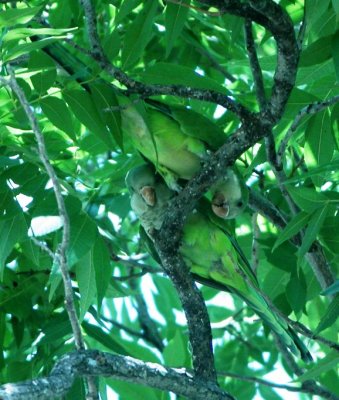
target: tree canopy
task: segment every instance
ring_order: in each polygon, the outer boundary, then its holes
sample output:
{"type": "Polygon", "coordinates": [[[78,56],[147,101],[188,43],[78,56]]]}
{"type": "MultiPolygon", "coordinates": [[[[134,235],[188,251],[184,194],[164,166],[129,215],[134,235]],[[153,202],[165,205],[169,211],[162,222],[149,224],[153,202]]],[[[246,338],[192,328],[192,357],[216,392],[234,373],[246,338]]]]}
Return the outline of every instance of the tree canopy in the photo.
{"type": "MultiPolygon", "coordinates": [[[[0,99],[0,399],[29,399],[61,397],[68,399],[181,399],[284,399],[339,398],[337,370],[339,287],[336,275],[339,263],[338,167],[339,121],[339,0],[316,0],[106,0],[0,1],[1,56],[0,99]],[[249,190],[249,206],[234,219],[221,222],[247,257],[270,306],[290,324],[314,358],[308,364],[288,352],[261,319],[239,298],[190,274],[179,252],[185,220],[214,183],[234,164],[249,190]],[[146,162],[122,127],[122,116],[127,104],[132,104],[149,127],[149,105],[178,108],[178,114],[193,111],[186,125],[205,138],[210,149],[198,172],[187,182],[169,206],[162,227],[148,244],[131,207],[124,177],[130,169],[146,162]]],[[[177,153],[169,156],[178,161],[177,153]]]]}

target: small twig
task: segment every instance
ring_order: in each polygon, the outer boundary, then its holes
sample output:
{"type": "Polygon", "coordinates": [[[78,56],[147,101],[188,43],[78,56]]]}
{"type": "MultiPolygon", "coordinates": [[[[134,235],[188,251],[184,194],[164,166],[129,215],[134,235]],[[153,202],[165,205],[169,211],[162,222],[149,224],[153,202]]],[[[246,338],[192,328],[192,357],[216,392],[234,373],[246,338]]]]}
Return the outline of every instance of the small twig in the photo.
{"type": "MultiPolygon", "coordinates": [[[[59,263],[61,273],[63,281],[65,294],[65,305],[71,325],[77,350],[84,350],[85,346],[81,331],[80,324],[77,315],[74,302],[71,278],[68,270],[67,257],[67,250],[69,245],[70,235],[70,223],[62,193],[62,189],[60,183],[52,165],[49,160],[43,135],[41,131],[37,120],[23,91],[17,82],[12,68],[9,64],[7,67],[10,75],[10,80],[8,81],[0,77],[1,81],[10,86],[12,90],[16,93],[20,103],[30,122],[31,127],[36,139],[38,148],[38,153],[42,163],[51,181],[58,208],[58,212],[63,225],[61,242],[53,258],[59,263]]],[[[98,398],[95,382],[90,376],[87,380],[89,388],[89,400],[98,398]]]]}
{"type": "Polygon", "coordinates": [[[259,245],[258,240],[260,236],[260,231],[257,219],[258,218],[258,214],[259,213],[255,212],[252,217],[253,238],[252,241],[252,261],[251,265],[254,272],[255,274],[257,270],[257,269],[259,265],[259,245]]]}
{"type": "Polygon", "coordinates": [[[309,115],[314,114],[328,107],[329,106],[339,102],[339,94],[329,99],[318,102],[312,103],[304,107],[299,111],[294,120],[291,126],[282,140],[279,146],[277,153],[277,159],[278,165],[281,165],[283,156],[284,156],[288,143],[296,130],[300,122],[305,116],[309,115]]]}
{"type": "Polygon", "coordinates": [[[48,175],[52,182],[53,188],[57,203],[59,215],[62,221],[63,231],[61,243],[55,255],[55,257],[60,264],[61,273],[64,281],[65,291],[65,304],[71,323],[77,349],[84,349],[84,344],[74,304],[72,285],[68,270],[66,252],[68,247],[70,234],[70,227],[69,220],[62,194],[62,189],[56,174],[49,160],[43,136],[37,121],[23,91],[18,84],[15,78],[12,68],[8,65],[8,69],[10,73],[10,81],[0,78],[2,82],[10,86],[17,96],[29,120],[38,145],[38,152],[42,163],[48,175]]]}
{"type": "Polygon", "coordinates": [[[55,255],[49,248],[46,244],[46,243],[40,241],[33,236],[32,235],[31,239],[34,243],[44,251],[54,260],[55,256],[55,255]]]}
{"type": "Polygon", "coordinates": [[[245,30],[246,46],[249,58],[251,68],[255,87],[256,91],[256,95],[259,105],[261,111],[265,110],[267,105],[262,72],[256,52],[252,29],[252,21],[249,19],[245,19],[245,30]]]}
{"type": "MultiPolygon", "coordinates": [[[[339,398],[338,396],[318,384],[313,380],[307,380],[302,383],[302,391],[313,395],[317,395],[326,399],[334,400],[338,400],[339,398]]],[[[274,334],[276,340],[277,346],[279,349],[287,364],[293,373],[297,376],[301,376],[304,372],[296,363],[293,358],[292,355],[288,352],[278,336],[274,334]]]]}
{"type": "MultiPolygon", "coordinates": [[[[319,391],[320,387],[317,387],[316,392],[317,393],[314,393],[313,389],[312,389],[302,386],[297,387],[289,385],[275,383],[259,378],[255,377],[245,376],[229,372],[222,372],[218,373],[219,376],[228,377],[244,381],[256,383],[259,385],[262,385],[275,388],[280,389],[286,390],[292,392],[297,392],[310,394],[316,394],[320,395],[319,391]]],[[[329,398],[336,399],[336,398],[335,394],[331,397],[326,397],[324,398],[329,398]]],[[[329,393],[327,394],[331,395],[333,394],[329,393]]]]}

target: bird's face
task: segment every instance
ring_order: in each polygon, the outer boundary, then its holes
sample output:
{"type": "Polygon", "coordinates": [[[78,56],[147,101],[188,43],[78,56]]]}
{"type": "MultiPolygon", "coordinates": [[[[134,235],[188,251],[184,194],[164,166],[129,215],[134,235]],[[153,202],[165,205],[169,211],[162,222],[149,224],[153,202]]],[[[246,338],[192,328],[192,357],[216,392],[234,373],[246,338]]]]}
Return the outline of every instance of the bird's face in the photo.
{"type": "Polygon", "coordinates": [[[234,218],[240,214],[246,206],[246,202],[242,200],[242,197],[236,198],[226,198],[224,194],[220,192],[215,192],[215,193],[212,199],[212,210],[215,215],[223,219],[230,219],[234,218]]]}

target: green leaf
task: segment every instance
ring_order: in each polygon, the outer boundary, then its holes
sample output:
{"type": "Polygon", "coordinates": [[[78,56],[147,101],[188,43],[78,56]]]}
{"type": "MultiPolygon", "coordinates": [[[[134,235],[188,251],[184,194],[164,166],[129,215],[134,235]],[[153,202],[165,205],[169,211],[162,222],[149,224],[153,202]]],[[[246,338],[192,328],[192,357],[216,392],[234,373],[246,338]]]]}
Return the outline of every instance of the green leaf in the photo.
{"type": "Polygon", "coordinates": [[[47,285],[50,286],[48,299],[50,303],[51,302],[57,289],[62,281],[62,277],[60,269],[59,263],[54,260],[53,263],[50,273],[49,278],[47,285]]]}
{"type": "Polygon", "coordinates": [[[66,104],[63,100],[53,96],[51,96],[44,98],[40,99],[39,103],[44,113],[53,125],[65,132],[72,140],[76,141],[75,129],[73,123],[72,116],[66,104]]]}
{"type": "Polygon", "coordinates": [[[339,316],[338,309],[339,311],[339,295],[337,295],[332,301],[329,305],[327,310],[326,311],[326,312],[321,319],[314,333],[314,336],[318,334],[322,331],[331,326],[335,326],[337,320],[339,316]]]}
{"type": "Polygon", "coordinates": [[[118,7],[117,13],[114,21],[115,25],[115,26],[119,23],[129,14],[141,3],[141,0],[123,0],[122,4],[118,7]]]}
{"type": "Polygon", "coordinates": [[[325,207],[317,209],[313,214],[309,221],[309,223],[304,235],[302,243],[298,251],[298,257],[300,261],[307,252],[316,238],[319,232],[328,213],[329,207],[328,202],[325,207]]]}
{"type": "Polygon", "coordinates": [[[279,234],[278,238],[275,243],[272,249],[272,252],[282,243],[294,236],[306,225],[310,218],[310,215],[307,213],[302,211],[293,218],[279,234]]]}
{"type": "Polygon", "coordinates": [[[102,83],[95,83],[90,86],[93,101],[102,120],[105,124],[114,138],[119,147],[123,150],[123,141],[121,127],[121,121],[119,104],[117,98],[116,93],[113,87],[102,83]]]}
{"type": "Polygon", "coordinates": [[[98,237],[94,244],[93,252],[93,256],[95,272],[95,278],[97,293],[97,300],[98,308],[100,311],[100,308],[111,278],[112,276],[112,269],[110,263],[110,255],[102,237],[98,237]]]}
{"type": "Polygon", "coordinates": [[[122,63],[122,69],[125,70],[134,65],[142,55],[152,35],[153,21],[157,11],[158,3],[157,1],[147,0],[142,11],[137,16],[131,25],[129,26],[125,35],[124,44],[121,57],[122,63]]]}
{"type": "Polygon", "coordinates": [[[175,84],[200,89],[214,90],[225,95],[228,91],[221,85],[214,80],[208,77],[200,75],[190,68],[181,65],[159,62],[154,65],[145,69],[145,71],[141,73],[141,77],[144,82],[150,84],[175,84]]]}
{"type": "Polygon", "coordinates": [[[296,271],[291,274],[291,278],[286,287],[286,296],[289,303],[291,307],[297,316],[302,311],[304,307],[306,302],[307,286],[305,278],[303,273],[300,268],[297,275],[296,271]]]}
{"type": "Polygon", "coordinates": [[[180,36],[186,20],[189,9],[190,0],[181,0],[176,4],[168,2],[166,7],[165,14],[165,18],[166,36],[165,34],[166,42],[166,58],[170,54],[176,39],[180,36]]]}
{"type": "Polygon", "coordinates": [[[166,365],[172,367],[179,367],[185,365],[188,356],[187,351],[187,341],[183,339],[185,338],[179,330],[176,330],[174,337],[171,340],[170,339],[163,352],[163,355],[166,365]]]}
{"type": "Polygon", "coordinates": [[[109,349],[121,355],[131,355],[125,348],[118,343],[112,335],[107,333],[97,326],[88,323],[84,321],[83,320],[82,325],[82,326],[86,334],[109,349]]]}
{"type": "Polygon", "coordinates": [[[50,37],[42,39],[36,42],[19,44],[13,47],[8,47],[8,50],[4,57],[4,62],[7,62],[12,60],[22,55],[29,54],[34,51],[40,49],[41,49],[60,39],[64,39],[67,37],[65,36],[59,36],[57,37],[50,37]]]}
{"type": "Polygon", "coordinates": [[[273,388],[258,384],[259,391],[263,399],[268,400],[283,400],[282,397],[279,396],[273,388]]]}
{"type": "Polygon", "coordinates": [[[322,63],[327,60],[331,57],[331,47],[332,35],[328,35],[330,36],[325,36],[320,38],[311,44],[302,52],[300,60],[300,66],[305,67],[322,63]]]}
{"type": "Polygon", "coordinates": [[[76,265],[76,275],[80,293],[80,311],[79,320],[82,321],[85,315],[89,308],[94,302],[97,292],[96,288],[95,269],[95,262],[94,258],[93,249],[91,249],[85,256],[81,258],[79,262],[76,265]]]}
{"type": "Polygon", "coordinates": [[[28,229],[26,221],[22,213],[11,218],[5,219],[0,220],[0,238],[1,236],[0,245],[0,278],[2,281],[4,272],[5,262],[7,258],[11,252],[15,244],[21,241],[26,238],[28,229]]]}
{"type": "Polygon", "coordinates": [[[339,0],[332,0],[332,5],[337,15],[339,14],[339,0]]]}
{"type": "Polygon", "coordinates": [[[90,94],[89,94],[83,90],[67,90],[62,93],[65,99],[76,117],[82,123],[88,128],[90,132],[94,134],[106,145],[108,149],[114,149],[115,145],[114,141],[110,133],[101,118],[90,94]]]}
{"type": "Polygon", "coordinates": [[[3,43],[8,42],[14,40],[18,40],[23,39],[27,37],[38,35],[40,36],[47,35],[60,35],[66,32],[71,32],[77,30],[78,28],[55,29],[51,28],[32,28],[22,27],[24,28],[20,28],[12,29],[7,32],[3,38],[3,43]]]}
{"type": "Polygon", "coordinates": [[[30,55],[29,66],[28,66],[32,71],[37,70],[41,72],[39,72],[30,78],[35,89],[39,94],[45,93],[53,84],[56,78],[56,71],[55,64],[50,57],[40,51],[36,51],[38,52],[34,52],[30,55]]]}
{"type": "MultiPolygon", "coordinates": [[[[332,42],[332,53],[333,61],[336,73],[336,79],[338,83],[339,81],[339,30],[337,30],[337,32],[333,35],[332,42]]],[[[338,8],[339,6],[339,0],[338,2],[338,8]]]]}
{"type": "Polygon", "coordinates": [[[1,11],[0,16],[0,26],[3,28],[13,26],[11,25],[25,24],[31,20],[34,16],[38,14],[42,7],[28,7],[26,8],[13,8],[1,11]]]}
{"type": "Polygon", "coordinates": [[[86,254],[91,250],[97,234],[97,227],[95,223],[85,214],[71,216],[70,221],[71,230],[70,235],[70,242],[68,252],[68,262],[70,266],[80,260],[86,254]]]}
{"type": "Polygon", "coordinates": [[[320,235],[322,241],[330,251],[331,251],[335,254],[338,254],[339,248],[339,232],[338,228],[339,224],[339,213],[334,216],[328,217],[325,221],[321,230],[320,235]]]}
{"type": "Polygon", "coordinates": [[[316,209],[325,206],[328,201],[327,197],[322,193],[320,193],[313,189],[302,187],[287,187],[288,191],[299,208],[307,212],[312,212],[316,209]]]}
{"type": "MultiPolygon", "coordinates": [[[[334,136],[333,136],[331,120],[328,110],[325,110],[312,116],[308,122],[305,134],[305,145],[304,149],[305,155],[305,161],[308,168],[313,168],[328,164],[332,159],[334,148],[334,136]]],[[[321,176],[313,178],[314,183],[319,187],[323,182],[323,178],[321,176]]]]}
{"type": "Polygon", "coordinates": [[[337,352],[333,350],[326,356],[322,359],[312,368],[296,379],[295,382],[297,382],[301,381],[301,382],[319,377],[322,374],[334,368],[338,365],[339,360],[339,356],[337,352]]]}

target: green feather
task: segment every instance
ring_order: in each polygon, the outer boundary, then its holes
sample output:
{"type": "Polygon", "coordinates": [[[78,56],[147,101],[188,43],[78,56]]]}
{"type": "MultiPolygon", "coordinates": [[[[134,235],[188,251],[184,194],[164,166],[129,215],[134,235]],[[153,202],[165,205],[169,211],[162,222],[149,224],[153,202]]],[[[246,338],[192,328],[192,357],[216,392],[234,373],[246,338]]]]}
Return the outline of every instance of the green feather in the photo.
{"type": "MultiPolygon", "coordinates": [[[[252,270],[250,265],[242,252],[235,239],[230,236],[224,228],[225,222],[214,216],[207,205],[207,200],[203,200],[188,218],[183,230],[182,243],[179,250],[186,264],[192,273],[200,277],[205,282],[212,282],[225,290],[230,291],[237,295],[249,305],[275,333],[288,348],[296,355],[300,354],[303,360],[308,361],[312,359],[310,354],[302,342],[282,317],[273,311],[261,293],[257,279],[252,270]]],[[[161,178],[157,179],[153,172],[154,191],[159,197],[154,205],[148,209],[148,215],[146,227],[144,215],[135,210],[148,234],[149,231],[149,220],[154,220],[159,230],[168,205],[172,197],[170,190],[165,188],[161,178]]],[[[134,187],[129,189],[133,196],[138,196],[138,191],[135,191],[135,187],[140,187],[139,179],[144,182],[152,182],[152,176],[145,179],[145,175],[152,174],[152,170],[147,166],[138,168],[137,174],[133,173],[134,181],[134,187]]]]}

